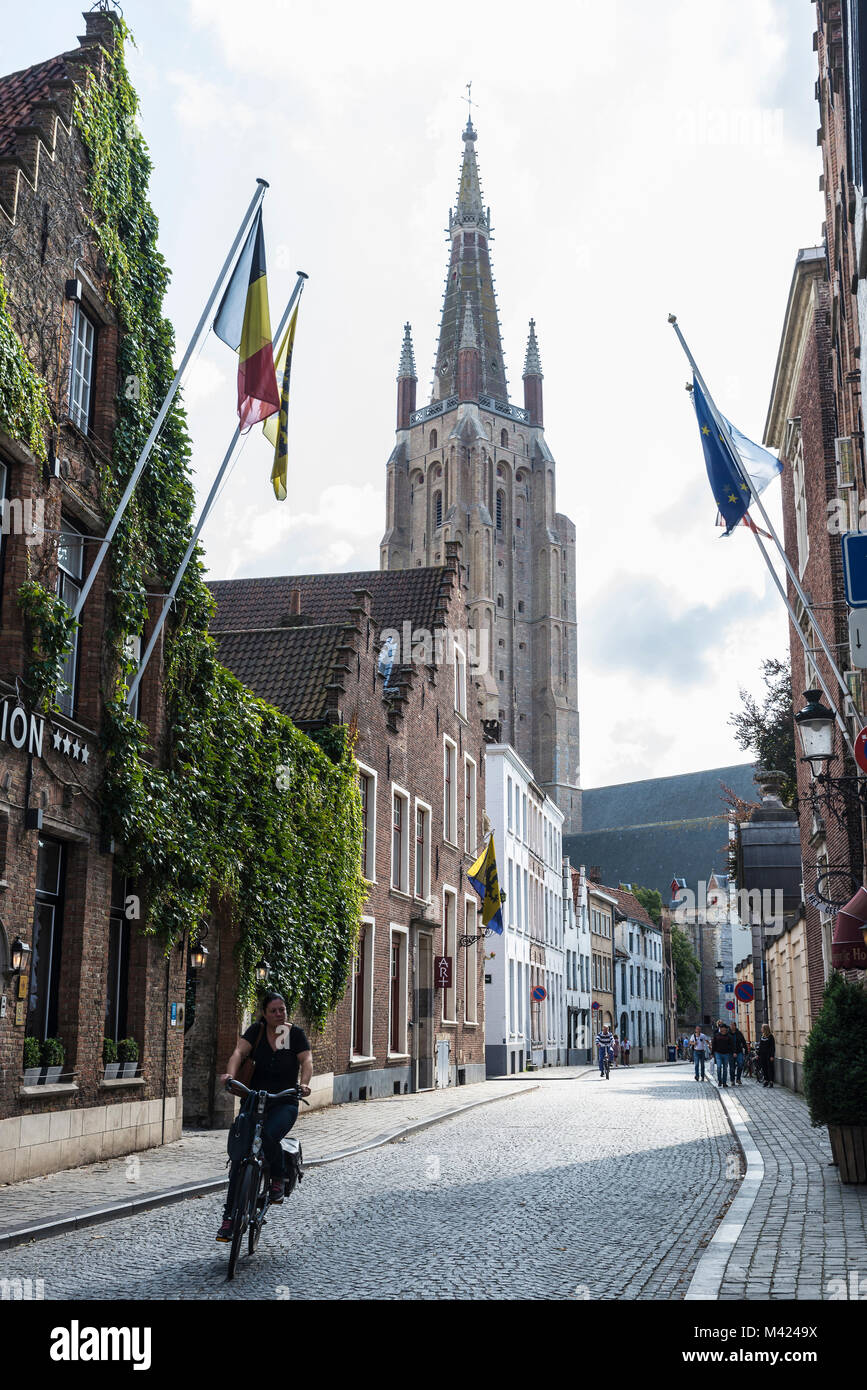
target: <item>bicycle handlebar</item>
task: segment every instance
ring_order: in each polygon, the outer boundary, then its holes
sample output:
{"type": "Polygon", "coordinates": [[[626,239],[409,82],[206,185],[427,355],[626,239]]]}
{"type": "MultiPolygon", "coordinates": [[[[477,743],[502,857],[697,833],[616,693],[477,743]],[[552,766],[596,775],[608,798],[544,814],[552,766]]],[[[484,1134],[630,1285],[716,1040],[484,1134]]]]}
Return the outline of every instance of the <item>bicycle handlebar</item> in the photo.
{"type": "MultiPolygon", "coordinates": [[[[310,1104],[300,1093],[300,1088],[296,1086],[277,1093],[264,1092],[269,1099],[281,1100],[288,1099],[297,1099],[305,1104],[310,1104]]],[[[261,1093],[249,1088],[236,1079],[229,1078],[225,1084],[225,1089],[229,1092],[248,1096],[261,1093]]]]}

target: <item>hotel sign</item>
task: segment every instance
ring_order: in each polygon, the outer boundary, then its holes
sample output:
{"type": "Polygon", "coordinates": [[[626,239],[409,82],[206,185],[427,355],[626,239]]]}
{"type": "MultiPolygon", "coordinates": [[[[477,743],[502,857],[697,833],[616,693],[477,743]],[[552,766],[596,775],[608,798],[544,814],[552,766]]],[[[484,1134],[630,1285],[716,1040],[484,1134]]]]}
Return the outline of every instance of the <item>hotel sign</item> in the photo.
{"type": "Polygon", "coordinates": [[[0,708],[0,742],[9,743],[14,749],[26,749],[31,754],[41,757],[42,753],[45,722],[44,717],[32,712],[28,713],[23,705],[6,700],[0,708]]]}

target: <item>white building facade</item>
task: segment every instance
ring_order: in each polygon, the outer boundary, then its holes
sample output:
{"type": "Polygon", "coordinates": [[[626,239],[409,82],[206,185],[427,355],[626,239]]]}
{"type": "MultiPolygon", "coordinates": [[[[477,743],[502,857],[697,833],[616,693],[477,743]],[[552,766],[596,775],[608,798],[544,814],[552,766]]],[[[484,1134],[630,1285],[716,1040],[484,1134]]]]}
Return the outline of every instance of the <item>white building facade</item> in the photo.
{"type": "Polygon", "coordinates": [[[563,885],[565,932],[566,1001],[567,1007],[567,1063],[571,1065],[583,1064],[593,1058],[591,1024],[592,1003],[591,984],[591,953],[586,878],[583,866],[578,870],[572,870],[568,857],[563,860],[563,885]]]}
{"type": "Polygon", "coordinates": [[[532,1062],[536,1066],[565,1064],[567,1049],[567,1005],[562,868],[562,811],[534,780],[530,769],[509,744],[487,744],[485,752],[486,811],[493,830],[501,891],[505,891],[504,936],[488,939],[485,966],[486,1069],[489,1075],[515,1074],[532,1062]]]}

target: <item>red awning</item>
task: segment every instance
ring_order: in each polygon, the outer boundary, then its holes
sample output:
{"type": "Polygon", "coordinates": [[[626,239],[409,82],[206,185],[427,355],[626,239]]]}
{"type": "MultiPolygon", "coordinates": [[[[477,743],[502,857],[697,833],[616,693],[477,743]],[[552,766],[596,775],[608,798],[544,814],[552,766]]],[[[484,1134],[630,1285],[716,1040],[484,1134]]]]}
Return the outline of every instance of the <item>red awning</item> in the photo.
{"type": "Polygon", "coordinates": [[[867,947],[864,940],[864,931],[867,926],[867,889],[862,887],[837,915],[832,942],[832,964],[835,969],[843,970],[858,969],[867,969],[867,947]]]}

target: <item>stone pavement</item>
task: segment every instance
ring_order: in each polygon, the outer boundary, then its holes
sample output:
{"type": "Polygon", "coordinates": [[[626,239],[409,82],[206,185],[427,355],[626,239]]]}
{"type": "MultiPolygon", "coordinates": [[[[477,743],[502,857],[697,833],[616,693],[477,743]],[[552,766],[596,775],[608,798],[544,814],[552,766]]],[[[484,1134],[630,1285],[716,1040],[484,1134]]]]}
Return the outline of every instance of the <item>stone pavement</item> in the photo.
{"type": "MultiPolygon", "coordinates": [[[[182,1138],[168,1145],[0,1187],[0,1248],[31,1237],[33,1228],[49,1223],[80,1220],[81,1224],[130,1215],[133,1209],[157,1205],[170,1194],[184,1188],[190,1195],[226,1180],[226,1130],[185,1131],[182,1138]]],[[[537,1087],[538,1079],[552,1075],[553,1068],[524,1077],[503,1078],[461,1087],[324,1108],[302,1113],[297,1126],[306,1165],[323,1164],[385,1142],[396,1135],[435,1122],[469,1106],[484,1104],[537,1087]]],[[[556,1068],[559,1078],[574,1078],[585,1074],[586,1067],[556,1068]]]]}
{"type": "Polygon", "coordinates": [[[832,1163],[827,1128],[812,1129],[804,1097],[777,1086],[770,1090],[745,1077],[742,1087],[718,1093],[731,1114],[746,1123],[765,1169],[754,1202],[724,1268],[719,1298],[733,1300],[867,1298],[867,1186],[843,1184],[832,1163]]]}

